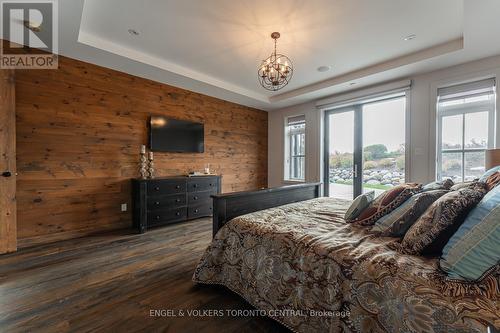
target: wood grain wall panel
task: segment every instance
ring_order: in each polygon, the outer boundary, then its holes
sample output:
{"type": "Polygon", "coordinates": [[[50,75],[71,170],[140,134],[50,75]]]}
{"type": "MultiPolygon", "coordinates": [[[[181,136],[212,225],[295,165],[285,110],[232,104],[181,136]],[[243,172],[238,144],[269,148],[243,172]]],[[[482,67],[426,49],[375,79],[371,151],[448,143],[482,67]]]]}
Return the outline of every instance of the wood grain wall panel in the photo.
{"type": "Polygon", "coordinates": [[[4,70],[0,69],[0,173],[2,173],[0,177],[0,254],[14,251],[17,249],[16,218],[16,146],[15,111],[15,72],[12,70],[4,70]],[[9,171],[9,175],[3,173],[9,171]]]}
{"type": "Polygon", "coordinates": [[[18,234],[20,247],[76,237],[113,229],[125,228],[131,226],[130,201],[130,178],[138,176],[138,153],[141,144],[147,143],[147,121],[151,114],[203,122],[205,126],[205,154],[155,153],[155,166],[158,176],[180,175],[192,170],[201,171],[208,162],[212,169],[223,175],[222,192],[250,190],[267,186],[267,112],[261,111],[75,60],[61,57],[58,70],[18,71],[16,80],[18,191],[18,234]],[[129,212],[120,212],[120,203],[129,203],[129,212]]]}

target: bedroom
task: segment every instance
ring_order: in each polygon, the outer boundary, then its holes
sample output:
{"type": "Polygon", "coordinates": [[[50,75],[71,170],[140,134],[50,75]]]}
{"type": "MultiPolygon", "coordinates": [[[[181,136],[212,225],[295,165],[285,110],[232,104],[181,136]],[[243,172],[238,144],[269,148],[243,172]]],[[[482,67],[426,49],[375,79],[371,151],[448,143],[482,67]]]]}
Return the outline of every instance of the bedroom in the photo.
{"type": "Polygon", "coordinates": [[[500,3],[495,0],[398,1],[394,0],[240,2],[220,0],[210,2],[188,1],[75,0],[69,1],[1,1],[2,29],[0,99],[0,332],[71,332],[75,331],[256,332],[495,332],[500,326],[499,294],[500,154],[499,84],[500,70],[500,3]]]}

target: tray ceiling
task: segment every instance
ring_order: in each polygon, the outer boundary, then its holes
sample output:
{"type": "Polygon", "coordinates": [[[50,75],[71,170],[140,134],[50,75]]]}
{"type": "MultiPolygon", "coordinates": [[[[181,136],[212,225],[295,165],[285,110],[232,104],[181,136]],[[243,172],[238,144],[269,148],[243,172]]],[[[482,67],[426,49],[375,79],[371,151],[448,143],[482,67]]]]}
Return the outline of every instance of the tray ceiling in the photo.
{"type": "Polygon", "coordinates": [[[70,2],[59,2],[62,30],[61,53],[76,58],[239,103],[269,110],[302,102],[353,88],[349,83],[356,82],[356,88],[460,63],[500,53],[500,45],[494,42],[500,31],[499,15],[500,2],[493,0],[418,0],[357,0],[343,1],[321,0],[234,1],[222,0],[203,1],[193,0],[150,0],[146,2],[129,0],[78,0],[70,2]],[[269,35],[273,31],[280,31],[282,37],[278,40],[278,50],[292,59],[295,70],[291,84],[277,92],[268,92],[259,85],[257,77],[257,65],[272,52],[273,43],[269,35]],[[319,66],[331,66],[331,70],[324,72],[316,71],[319,66]],[[415,34],[415,39],[405,42],[404,37],[415,34]],[[137,31],[138,35],[129,33],[130,28],[137,31]]]}

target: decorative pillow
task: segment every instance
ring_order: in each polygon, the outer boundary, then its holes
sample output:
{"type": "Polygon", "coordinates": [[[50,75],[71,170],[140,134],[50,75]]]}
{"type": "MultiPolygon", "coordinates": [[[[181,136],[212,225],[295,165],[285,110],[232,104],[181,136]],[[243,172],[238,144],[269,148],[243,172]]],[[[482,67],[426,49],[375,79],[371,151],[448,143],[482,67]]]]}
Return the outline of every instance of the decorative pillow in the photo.
{"type": "Polygon", "coordinates": [[[468,214],[464,222],[457,231],[451,238],[444,248],[442,256],[440,260],[440,266],[444,271],[448,273],[449,277],[464,280],[478,280],[494,266],[500,262],[500,186],[497,186],[483,197],[480,203],[468,214]]]}
{"type": "Polygon", "coordinates": [[[407,231],[413,224],[427,209],[427,208],[439,198],[449,192],[446,190],[431,190],[414,195],[395,210],[376,221],[372,229],[372,231],[379,233],[383,236],[403,237],[407,231]]]}
{"type": "Polygon", "coordinates": [[[480,201],[487,191],[484,183],[477,182],[473,187],[463,188],[459,190],[450,192],[444,195],[431,205],[427,210],[410,228],[403,239],[401,246],[401,252],[408,254],[436,255],[440,255],[442,250],[445,245],[461,224],[468,212],[480,201]]]}
{"type": "Polygon", "coordinates": [[[355,198],[351,205],[345,214],[345,217],[344,217],[346,221],[352,220],[359,216],[364,209],[368,207],[370,203],[374,200],[375,196],[375,192],[374,191],[370,191],[355,198]]]}
{"type": "Polygon", "coordinates": [[[485,182],[489,191],[496,187],[499,183],[500,185],[500,171],[499,171],[492,174],[486,178],[485,182]]]}
{"type": "Polygon", "coordinates": [[[479,181],[484,182],[486,182],[487,178],[497,172],[500,172],[500,166],[495,166],[497,167],[494,167],[485,172],[480,178],[479,181]]]}
{"type": "Polygon", "coordinates": [[[421,184],[414,183],[400,184],[388,190],[387,190],[374,200],[369,205],[356,219],[347,221],[349,222],[353,222],[360,225],[366,226],[373,225],[378,219],[394,210],[414,194],[415,194],[421,191],[421,184]]]}
{"type": "Polygon", "coordinates": [[[449,190],[454,184],[453,180],[449,179],[445,179],[441,181],[435,181],[430,183],[423,186],[422,191],[441,190],[449,190]]]}
{"type": "Polygon", "coordinates": [[[454,185],[450,188],[451,191],[455,191],[460,189],[463,188],[473,186],[478,181],[472,181],[470,182],[464,182],[458,183],[454,185]]]}

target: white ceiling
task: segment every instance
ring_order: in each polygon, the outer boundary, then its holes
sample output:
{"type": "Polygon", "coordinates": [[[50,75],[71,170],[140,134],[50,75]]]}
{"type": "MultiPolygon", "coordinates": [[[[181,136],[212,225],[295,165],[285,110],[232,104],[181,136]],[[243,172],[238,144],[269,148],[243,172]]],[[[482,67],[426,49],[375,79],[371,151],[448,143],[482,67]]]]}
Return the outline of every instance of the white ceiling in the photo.
{"type": "Polygon", "coordinates": [[[60,21],[60,53],[68,56],[242,104],[270,110],[348,90],[461,63],[500,53],[498,38],[500,31],[500,0],[300,0],[250,1],[210,0],[152,0],[144,1],[122,0],[73,0],[59,1],[60,21]],[[278,42],[278,51],[290,57],[295,67],[294,77],[288,86],[277,92],[268,92],[259,85],[257,77],[257,65],[272,52],[273,43],[269,36],[272,31],[280,31],[282,36],[278,42]],[[315,69],[323,65],[333,66],[329,72],[321,73],[315,69]],[[404,41],[404,36],[416,33],[417,39],[404,41]],[[139,37],[128,34],[128,28],[140,32],[139,37]],[[348,85],[353,81],[357,82],[355,86],[348,85]]]}

